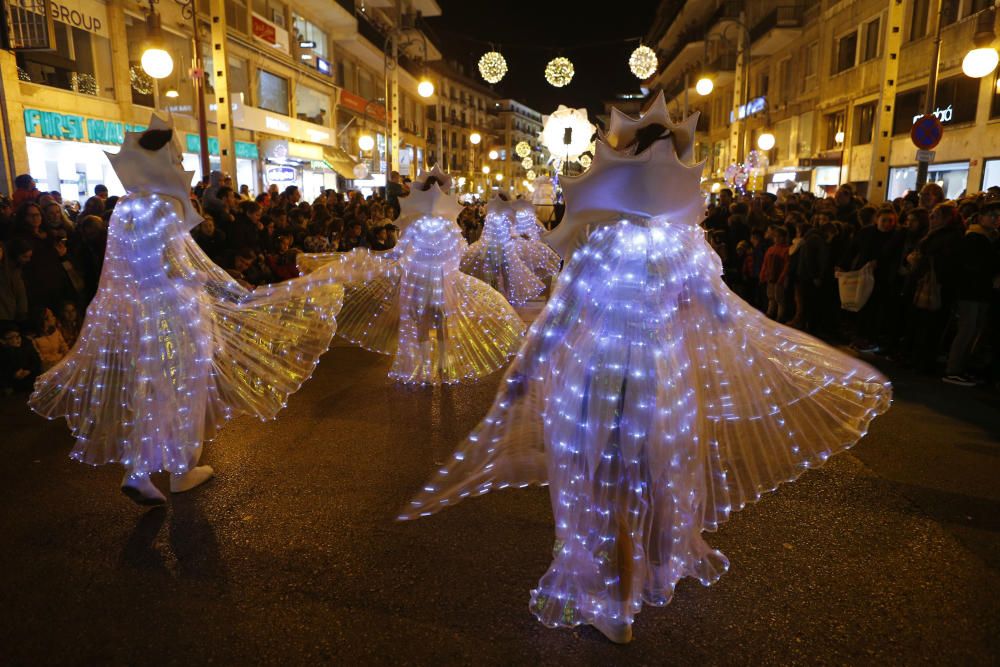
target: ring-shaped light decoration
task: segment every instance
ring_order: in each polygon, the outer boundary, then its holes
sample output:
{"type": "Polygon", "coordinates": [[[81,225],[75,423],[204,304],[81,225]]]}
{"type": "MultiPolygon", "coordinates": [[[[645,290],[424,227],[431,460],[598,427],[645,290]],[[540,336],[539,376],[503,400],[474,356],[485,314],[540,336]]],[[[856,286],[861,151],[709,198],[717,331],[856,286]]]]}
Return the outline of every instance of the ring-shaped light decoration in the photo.
{"type": "Polygon", "coordinates": [[[525,175],[527,180],[532,181],[536,180],[536,174],[533,170],[529,169],[526,173],[525,175]]]}
{"type": "Polygon", "coordinates": [[[482,55],[478,63],[479,72],[484,80],[492,84],[498,83],[504,77],[507,72],[507,64],[502,54],[496,51],[490,51],[482,55]]]}
{"type": "Polygon", "coordinates": [[[641,45],[633,51],[629,59],[629,66],[633,74],[638,78],[642,80],[647,79],[657,72],[658,62],[655,51],[646,45],[641,45]]]}
{"type": "Polygon", "coordinates": [[[524,157],[521,162],[522,167],[527,170],[527,169],[531,169],[534,165],[532,158],[530,157],[524,157]]]}
{"type": "Polygon", "coordinates": [[[515,152],[518,157],[525,158],[529,157],[531,153],[531,147],[529,143],[525,141],[521,141],[516,144],[515,148],[515,152]]]}
{"type": "Polygon", "coordinates": [[[570,83],[575,73],[574,67],[571,61],[567,58],[560,56],[549,61],[545,69],[545,77],[548,83],[555,87],[564,87],[570,83]]]}
{"type": "Polygon", "coordinates": [[[543,117],[543,129],[541,135],[541,142],[553,157],[562,160],[567,159],[574,162],[583,153],[587,151],[591,143],[591,139],[596,131],[595,126],[589,122],[586,109],[574,109],[559,105],[558,109],[550,115],[543,117]],[[569,143],[565,143],[568,137],[569,143]]]}

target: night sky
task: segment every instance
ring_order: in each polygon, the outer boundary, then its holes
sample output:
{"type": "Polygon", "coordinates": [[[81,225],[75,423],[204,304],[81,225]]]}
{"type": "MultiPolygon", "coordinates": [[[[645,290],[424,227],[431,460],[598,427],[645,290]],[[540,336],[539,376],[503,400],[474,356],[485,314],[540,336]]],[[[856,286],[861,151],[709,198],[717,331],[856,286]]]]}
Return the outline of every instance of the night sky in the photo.
{"type": "Polygon", "coordinates": [[[615,15],[607,9],[612,6],[602,3],[562,2],[541,0],[494,3],[471,2],[467,0],[438,0],[443,16],[425,19],[438,47],[445,55],[465,64],[467,72],[485,85],[476,68],[479,57],[489,49],[487,42],[493,42],[508,62],[508,72],[502,81],[493,87],[498,96],[514,98],[545,114],[554,111],[559,103],[574,107],[587,107],[591,116],[602,111],[602,101],[621,93],[639,93],[639,80],[628,70],[628,55],[639,45],[639,41],[625,42],[627,38],[642,37],[652,22],[659,1],[627,0],[617,5],[628,10],[615,15]],[[574,63],[575,74],[569,86],[557,89],[546,82],[544,72],[545,64],[558,54],[567,57],[574,63]],[[589,14],[578,14],[584,8],[589,14]]]}

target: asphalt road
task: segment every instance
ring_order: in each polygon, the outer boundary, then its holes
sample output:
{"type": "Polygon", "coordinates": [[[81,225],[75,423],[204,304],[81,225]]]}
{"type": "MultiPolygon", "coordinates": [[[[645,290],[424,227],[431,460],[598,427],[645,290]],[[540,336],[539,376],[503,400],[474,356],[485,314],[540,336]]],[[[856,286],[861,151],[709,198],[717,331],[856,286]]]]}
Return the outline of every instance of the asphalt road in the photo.
{"type": "Polygon", "coordinates": [[[528,593],[548,566],[553,532],[546,489],[510,490],[471,499],[434,517],[411,523],[394,523],[397,510],[485,413],[500,375],[471,386],[409,390],[387,382],[388,359],[353,348],[336,347],[325,356],[315,375],[276,420],[264,424],[244,418],[232,422],[202,457],[219,475],[205,487],[173,498],[166,509],[143,511],[118,492],[119,469],[86,467],[69,460],[70,439],[63,421],[43,421],[14,398],[0,401],[3,461],[0,477],[0,664],[441,664],[899,664],[996,665],[1000,640],[1000,483],[1000,396],[889,370],[898,390],[895,404],[855,449],[740,512],[708,541],[728,554],[733,568],[711,589],[685,579],[668,608],[646,607],[638,617],[632,645],[615,647],[588,626],[571,631],[546,629],[527,611],[528,593]]]}

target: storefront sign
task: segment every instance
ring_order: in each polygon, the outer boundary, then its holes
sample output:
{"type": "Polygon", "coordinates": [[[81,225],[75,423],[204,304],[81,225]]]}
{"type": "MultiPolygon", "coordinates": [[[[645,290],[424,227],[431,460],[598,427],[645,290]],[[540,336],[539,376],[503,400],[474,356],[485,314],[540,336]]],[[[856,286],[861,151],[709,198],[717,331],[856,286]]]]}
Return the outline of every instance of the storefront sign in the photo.
{"type": "Polygon", "coordinates": [[[330,63],[322,58],[316,57],[316,69],[321,73],[328,76],[332,74],[332,67],[330,63]]]}
{"type": "Polygon", "coordinates": [[[739,107],[736,114],[730,111],[730,122],[733,122],[736,116],[741,119],[751,116],[762,111],[766,108],[766,98],[762,96],[760,97],[754,98],[739,107]]]}
{"type": "Polygon", "coordinates": [[[89,118],[79,115],[59,113],[26,108],[23,115],[26,135],[31,136],[39,136],[45,138],[115,145],[121,145],[124,140],[124,133],[128,131],[142,131],[147,127],[143,125],[134,125],[108,120],[89,118]]]}
{"type": "Polygon", "coordinates": [[[276,31],[276,26],[254,12],[252,15],[252,32],[253,36],[272,45],[277,44],[276,31]]]}
{"type": "Polygon", "coordinates": [[[296,140],[329,145],[333,145],[334,139],[331,130],[321,125],[277,114],[253,107],[237,104],[234,110],[234,124],[238,127],[253,131],[260,131],[296,140]]]}
{"type": "Polygon", "coordinates": [[[279,184],[284,183],[288,183],[296,181],[296,171],[293,167],[279,166],[268,166],[265,171],[265,178],[268,183],[274,183],[279,184]]]}
{"type": "Polygon", "coordinates": [[[364,98],[353,94],[341,88],[339,102],[340,106],[349,109],[358,113],[365,114],[380,119],[385,118],[386,113],[384,107],[375,103],[371,102],[364,98]]]}
{"type": "MultiPolygon", "coordinates": [[[[932,115],[933,115],[942,123],[946,123],[951,122],[954,114],[953,105],[949,105],[944,109],[936,108],[932,115]]],[[[923,114],[918,114],[913,117],[914,125],[921,118],[923,114]]]]}
{"type": "MultiPolygon", "coordinates": [[[[235,154],[237,158],[248,159],[257,159],[259,156],[257,145],[252,143],[247,142],[235,141],[235,154]]],[[[187,153],[200,154],[200,140],[199,135],[188,133],[185,137],[185,147],[187,153]]],[[[218,156],[220,154],[218,137],[208,137],[208,144],[209,154],[218,156]]]]}
{"type": "Polygon", "coordinates": [[[78,29],[99,35],[103,37],[108,37],[107,21],[107,10],[104,5],[94,0],[67,0],[60,2],[50,0],[46,3],[35,0],[15,0],[12,4],[31,13],[41,13],[47,3],[49,10],[49,14],[54,20],[78,29]]]}

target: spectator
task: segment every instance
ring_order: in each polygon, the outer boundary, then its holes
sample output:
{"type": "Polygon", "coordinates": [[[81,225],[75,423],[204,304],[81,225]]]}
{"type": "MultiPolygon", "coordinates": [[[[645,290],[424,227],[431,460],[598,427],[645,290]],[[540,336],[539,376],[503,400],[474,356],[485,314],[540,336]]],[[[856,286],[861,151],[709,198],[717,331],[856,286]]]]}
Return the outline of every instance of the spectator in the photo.
{"type": "Polygon", "coordinates": [[[4,242],[13,237],[15,231],[14,226],[14,211],[11,200],[6,195],[0,194],[0,242],[4,242]]]}
{"type": "Polygon", "coordinates": [[[391,171],[390,174],[389,182],[386,186],[386,201],[392,210],[392,220],[398,218],[400,211],[399,197],[403,194],[404,190],[403,186],[400,181],[400,174],[396,171],[391,171]]]}
{"type": "Polygon", "coordinates": [[[79,309],[76,303],[72,301],[64,301],[59,310],[58,324],[59,330],[68,347],[72,350],[78,338],[82,328],[82,320],[79,313],[79,309]]]}
{"type": "Polygon", "coordinates": [[[826,295],[829,281],[832,274],[829,245],[822,228],[806,223],[800,223],[800,232],[802,240],[798,252],[798,265],[796,277],[800,302],[800,307],[796,314],[796,325],[803,330],[815,335],[827,334],[828,319],[823,314],[828,305],[826,295]]]}
{"type": "Polygon", "coordinates": [[[237,251],[234,255],[232,266],[227,272],[243,287],[251,290],[258,286],[272,282],[272,277],[269,271],[262,264],[260,257],[253,249],[244,248],[237,251]]]}
{"type": "Polygon", "coordinates": [[[340,244],[338,250],[341,252],[347,252],[363,245],[363,226],[360,221],[354,220],[347,223],[343,236],[340,240],[340,244]]]}
{"type": "Polygon", "coordinates": [[[107,187],[103,184],[97,184],[94,189],[94,196],[102,200],[102,202],[108,199],[109,192],[107,187]]]}
{"type": "Polygon", "coordinates": [[[12,196],[12,205],[15,210],[19,209],[25,202],[36,202],[41,194],[37,188],[35,180],[29,174],[23,174],[15,177],[15,191],[12,196]]]}
{"type": "MultiPolygon", "coordinates": [[[[239,202],[237,215],[230,217],[229,225],[222,225],[225,235],[226,243],[230,249],[250,248],[259,252],[261,248],[261,236],[264,226],[261,221],[263,210],[261,206],[253,201],[239,202]]],[[[231,189],[224,187],[219,189],[223,196],[222,202],[228,207],[236,204],[234,195],[231,189]]],[[[216,227],[218,227],[218,219],[213,216],[209,216],[216,220],[216,227]]]]}
{"type": "Polygon", "coordinates": [[[785,227],[774,225],[768,229],[774,244],[765,252],[763,264],[759,277],[760,283],[766,286],[767,306],[767,316],[779,322],[784,320],[785,314],[785,300],[784,289],[785,285],[781,283],[788,260],[788,235],[785,227]]]}
{"type": "Polygon", "coordinates": [[[22,274],[22,267],[30,261],[31,250],[27,242],[20,240],[13,240],[6,246],[0,242],[0,321],[9,321],[22,322],[27,318],[28,308],[28,301],[22,274]]]}
{"type": "Polygon", "coordinates": [[[941,186],[933,182],[928,182],[922,188],[918,196],[919,206],[929,211],[933,211],[934,207],[944,202],[945,198],[944,192],[941,186]]]}
{"type": "Polygon", "coordinates": [[[851,249],[851,257],[846,268],[852,271],[860,269],[869,263],[873,265],[875,282],[872,294],[858,315],[858,331],[852,347],[862,352],[872,352],[888,346],[889,315],[895,311],[895,300],[899,293],[899,270],[903,247],[904,235],[897,227],[897,214],[891,206],[884,206],[875,214],[875,224],[863,228],[858,231],[851,249]]]}
{"type": "Polygon", "coordinates": [[[238,199],[241,201],[253,201],[254,198],[250,192],[248,184],[240,184],[239,189],[238,199]]]}
{"type": "Polygon", "coordinates": [[[326,233],[323,224],[319,222],[312,222],[308,228],[308,234],[303,241],[303,247],[306,252],[311,253],[323,253],[331,251],[330,239],[326,233]]]}
{"type": "Polygon", "coordinates": [[[296,261],[297,255],[299,251],[293,247],[294,237],[290,234],[286,233],[277,237],[278,244],[275,252],[270,254],[267,259],[268,266],[277,280],[286,280],[299,276],[296,261]]]}
{"type": "Polygon", "coordinates": [[[220,264],[224,263],[227,250],[226,237],[225,233],[216,227],[214,220],[210,215],[206,215],[200,224],[196,226],[192,232],[192,236],[198,245],[212,261],[220,264]]]}
{"type": "Polygon", "coordinates": [[[369,245],[372,250],[379,251],[384,251],[389,249],[392,247],[389,243],[388,231],[386,225],[380,225],[380,226],[373,228],[373,230],[369,245]]]}
{"type": "Polygon", "coordinates": [[[89,215],[79,220],[77,226],[77,240],[73,253],[73,260],[84,282],[83,303],[89,303],[96,294],[102,269],[107,239],[107,225],[103,219],[94,215],[89,215]]]}
{"type": "Polygon", "coordinates": [[[78,215],[77,221],[86,216],[95,216],[100,217],[104,214],[106,197],[102,198],[97,196],[94,196],[87,199],[83,208],[78,215]]]}
{"type": "Polygon", "coordinates": [[[37,352],[30,342],[25,341],[17,325],[12,322],[0,323],[0,391],[8,395],[13,392],[31,392],[35,380],[41,372],[41,362],[37,352]]]}
{"type": "Polygon", "coordinates": [[[68,354],[69,348],[58,327],[58,321],[50,308],[42,308],[37,311],[35,319],[35,334],[31,340],[41,360],[41,371],[45,372],[54,366],[68,354]]]}
{"type": "Polygon", "coordinates": [[[977,381],[967,373],[967,362],[986,328],[988,312],[993,290],[1000,272],[1000,258],[997,241],[997,225],[1000,212],[1000,196],[991,195],[979,211],[975,223],[970,226],[957,246],[956,259],[957,270],[956,285],[956,304],[958,319],[957,331],[950,347],[945,374],[943,380],[949,383],[964,386],[973,386],[977,381]]]}

